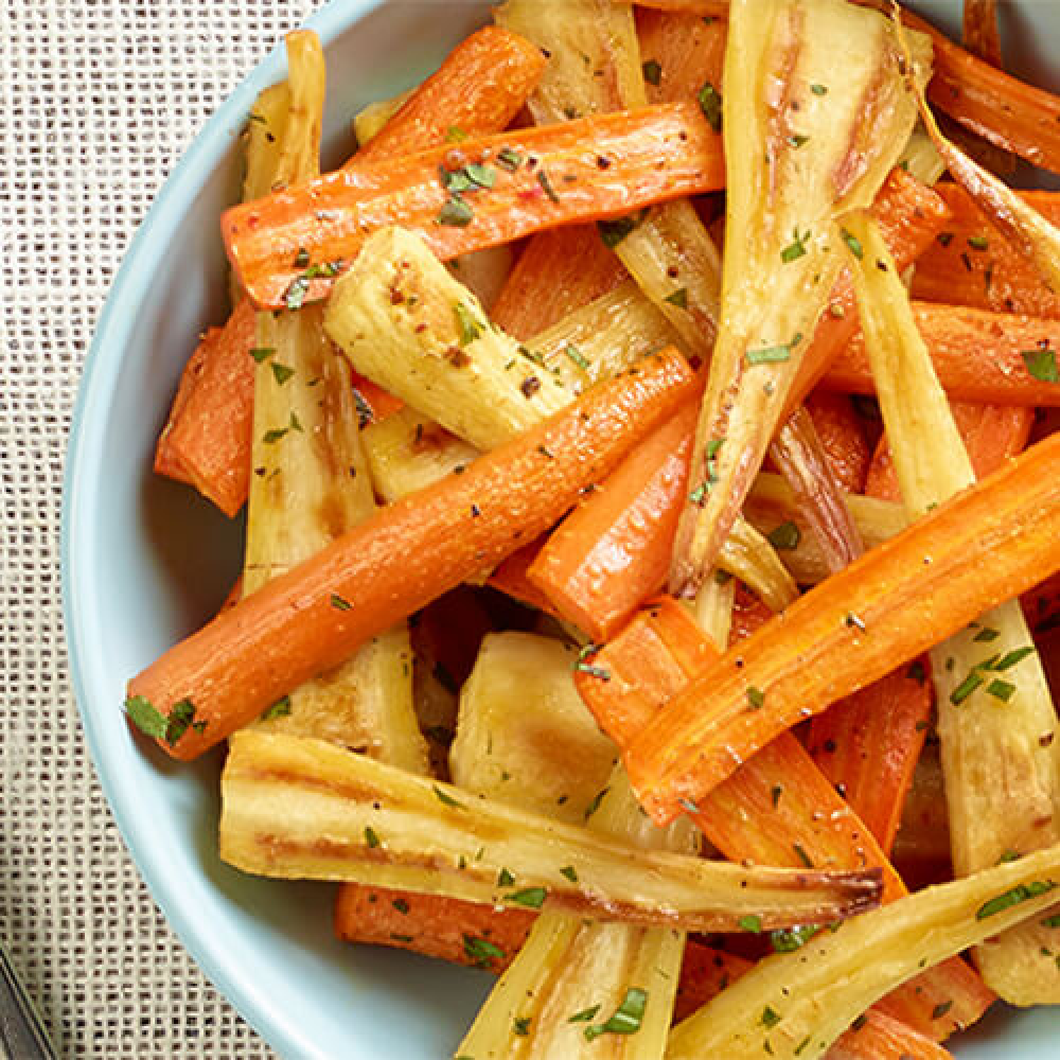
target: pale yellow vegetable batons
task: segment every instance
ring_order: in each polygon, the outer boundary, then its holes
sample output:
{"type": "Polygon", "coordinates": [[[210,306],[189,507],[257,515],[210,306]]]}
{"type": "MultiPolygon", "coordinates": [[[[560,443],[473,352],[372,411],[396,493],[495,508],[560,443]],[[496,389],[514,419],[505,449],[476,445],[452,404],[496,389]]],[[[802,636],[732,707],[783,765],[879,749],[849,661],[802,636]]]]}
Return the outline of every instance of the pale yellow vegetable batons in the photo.
{"type": "Polygon", "coordinates": [[[358,371],[476,447],[485,450],[498,447],[566,405],[574,397],[552,375],[523,353],[519,343],[491,326],[478,300],[446,270],[418,236],[400,228],[385,229],[369,238],[353,266],[340,282],[327,313],[327,331],[358,371]],[[490,414],[479,414],[484,405],[490,414]]]}
{"type": "MultiPolygon", "coordinates": [[[[453,780],[463,787],[563,820],[595,828],[636,844],[659,845],[670,835],[673,849],[692,852],[695,840],[687,823],[667,833],[651,827],[638,809],[620,770],[614,778],[615,746],[601,734],[573,685],[573,669],[578,652],[553,639],[509,632],[487,637],[462,693],[457,738],[450,753],[453,780]]],[[[490,995],[457,1053],[479,1060],[563,1056],[660,1058],[664,1049],[683,950],[684,933],[674,929],[589,921],[546,912],[539,918],[522,950],[490,995]],[[590,1045],[585,1030],[606,1022],[631,990],[644,990],[647,1002],[635,1042],[601,1036],[590,1045]],[[599,1018],[571,1024],[569,1016],[595,1008],[599,1018]]]]}
{"type": "Polygon", "coordinates": [[[353,123],[354,134],[359,147],[363,147],[373,139],[402,107],[414,93],[415,89],[411,89],[392,98],[374,102],[365,106],[354,116],[353,123]]]}
{"type": "Polygon", "coordinates": [[[613,743],[602,734],[574,686],[573,675],[579,650],[555,639],[527,633],[507,632],[488,635],[483,641],[472,672],[461,690],[457,730],[450,752],[450,775],[455,785],[556,819],[580,824],[606,784],[618,755],[613,743]]]}
{"type": "Polygon", "coordinates": [[[880,896],[879,872],[828,873],[744,867],[665,852],[647,851],[419,776],[316,739],[243,730],[233,738],[222,783],[221,858],[247,873],[278,878],[355,882],[481,902],[507,904],[694,930],[738,930],[741,917],[756,916],[763,928],[809,922],[827,922],[874,907],[880,896]]]}
{"type": "MultiPolygon", "coordinates": [[[[297,312],[259,315],[252,458],[243,587],[248,594],[310,556],[375,512],[375,501],[359,437],[359,420],[347,364],[334,350],[324,333],[322,309],[308,306],[297,312]]],[[[352,659],[334,671],[297,688],[255,724],[271,730],[320,737],[413,770],[426,770],[426,745],[417,725],[412,696],[412,652],[404,625],[373,639],[352,659]]],[[[251,123],[247,185],[286,184],[313,177],[318,172],[320,134],[326,82],[324,59],[316,34],[301,32],[288,36],[289,82],[266,93],[271,123],[283,131],[271,141],[259,138],[256,121],[251,123]]]]}
{"type": "MultiPolygon", "coordinates": [[[[1060,842],[1060,746],[1055,742],[1056,714],[1049,687],[1018,600],[1013,600],[982,616],[976,624],[931,651],[954,869],[959,877],[984,869],[1013,854],[1021,854],[1060,842]]],[[[913,519],[973,483],[974,473],[926,347],[917,332],[908,297],[874,222],[858,217],[850,226],[862,249],[855,276],[863,330],[896,471],[907,510],[913,519]]],[[[1008,1002],[1021,1005],[1060,1002],[1060,979],[1053,954],[1060,948],[1060,930],[1034,922],[978,947],[974,956],[985,981],[1008,1002]]]]}
{"type": "MultiPolygon", "coordinates": [[[[680,522],[670,582],[671,592],[691,597],[706,578],[778,426],[800,363],[844,261],[839,223],[847,212],[869,206],[908,140],[916,118],[916,102],[899,73],[894,29],[884,15],[837,0],[732,0],[724,78],[723,127],[727,165],[727,217],[720,327],[694,449],[691,496],[680,522]]],[[[915,77],[925,80],[930,71],[931,42],[916,35],[915,77]]]]}
{"type": "Polygon", "coordinates": [[[876,1001],[923,970],[998,933],[1043,920],[1060,892],[1060,846],[1054,846],[958,881],[925,890],[843,924],[836,932],[822,931],[795,952],[768,957],[672,1031],[666,1060],[700,1060],[709,1056],[731,1060],[758,1060],[767,1055],[779,1060],[812,1060],[825,1054],[832,1043],[876,1001]]]}

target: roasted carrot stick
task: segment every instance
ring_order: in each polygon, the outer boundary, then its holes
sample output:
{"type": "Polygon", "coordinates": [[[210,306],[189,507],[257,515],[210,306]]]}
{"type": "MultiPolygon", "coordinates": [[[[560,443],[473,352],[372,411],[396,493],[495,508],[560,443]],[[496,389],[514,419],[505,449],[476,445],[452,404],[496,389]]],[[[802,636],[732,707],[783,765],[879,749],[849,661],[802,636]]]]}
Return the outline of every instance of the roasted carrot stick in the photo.
{"type": "Polygon", "coordinates": [[[371,141],[354,155],[346,167],[363,165],[417,152],[445,140],[480,135],[506,128],[522,107],[543,73],[548,62],[540,50],[519,35],[495,26],[486,26],[467,38],[451,52],[437,72],[423,83],[371,141]]]}
{"type": "MultiPolygon", "coordinates": [[[[454,125],[469,136],[482,136],[502,130],[522,105],[542,73],[544,60],[539,50],[511,32],[488,26],[457,46],[438,71],[419,88],[370,145],[353,157],[348,166],[422,150],[443,142],[454,125]]],[[[195,352],[182,380],[189,380],[185,397],[179,393],[159,442],[155,468],[159,473],[191,482],[231,516],[244,504],[249,482],[254,372],[246,357],[234,357],[235,343],[210,342],[195,352]],[[184,464],[195,469],[194,478],[184,464]]],[[[376,419],[383,419],[394,407],[380,388],[354,383],[376,419]]],[[[247,307],[237,323],[230,321],[225,330],[236,328],[249,339],[243,353],[253,346],[253,313],[247,307]]]]}
{"type": "Polygon", "coordinates": [[[963,10],[962,41],[966,50],[997,68],[1003,67],[1003,60],[998,21],[997,0],[964,0],[963,10]]]}
{"type": "Polygon", "coordinates": [[[872,457],[862,422],[845,393],[830,393],[818,389],[808,396],[804,404],[811,418],[836,481],[847,493],[862,493],[872,457]]]}
{"type": "MultiPolygon", "coordinates": [[[[1060,348],[1060,318],[1046,318],[920,301],[912,304],[917,327],[929,350],[939,379],[949,396],[960,401],[1050,407],[1060,406],[1060,385],[1051,369],[1060,348]]],[[[875,389],[862,334],[858,331],[841,355],[833,361],[822,381],[823,388],[844,393],[874,394],[875,389]]]]}
{"type": "MultiPolygon", "coordinates": [[[[1001,232],[964,189],[956,185],[944,184],[937,189],[952,212],[952,217],[934,243],[918,260],[912,288],[913,297],[920,300],[962,305],[999,312],[1024,313],[1040,317],[1060,318],[1060,297],[1046,286],[1038,271],[1022,250],[1001,232]]],[[[1054,224],[1060,223],[1060,195],[1054,192],[1021,192],[1022,199],[1054,224]]]]}
{"type": "Polygon", "coordinates": [[[404,403],[399,399],[360,374],[351,370],[352,383],[363,426],[372,423],[380,422],[404,407],[404,403]]]}
{"type": "Polygon", "coordinates": [[[994,475],[963,492],[802,597],[747,642],[731,650],[654,719],[626,756],[627,767],[642,805],[658,823],[669,823],[680,811],[680,800],[699,800],[777,734],[874,681],[948,637],[989,608],[1032,587],[1060,569],[1060,552],[1054,546],[1060,527],[1060,483],[1051,471],[1060,453],[1060,435],[1054,435],[1032,447],[994,475]],[[760,709],[749,701],[748,692],[763,701],[760,709]]]}
{"type": "Polygon", "coordinates": [[[621,262],[605,246],[596,227],[591,225],[578,225],[538,233],[529,240],[490,312],[490,317],[497,326],[523,342],[540,334],[567,315],[619,286],[628,276],[621,262]]]}
{"type": "MultiPolygon", "coordinates": [[[[793,736],[785,733],[752,758],[700,802],[683,807],[716,847],[732,860],[787,865],[880,866],[884,873],[884,901],[894,900],[908,893],[871,835],[793,736]]],[[[662,598],[639,613],[612,642],[591,658],[575,675],[577,687],[604,730],[625,750],[668,698],[678,694],[709,668],[720,655],[683,608],[670,598],[662,598]]],[[[912,1027],[940,1039],[979,1017],[994,998],[967,965],[955,959],[897,991],[893,1003],[912,1027]],[[952,999],[953,1005],[936,1016],[937,1006],[952,999]]]]}
{"type": "Polygon", "coordinates": [[[227,211],[221,221],[228,256],[249,294],[261,308],[281,308],[325,297],[338,273],[350,262],[369,233],[395,223],[420,232],[438,256],[447,259],[561,225],[619,217],[649,205],[718,189],[725,183],[721,141],[696,104],[658,106],[470,140],[385,165],[378,164],[335,173],[227,211]]]}
{"type": "Polygon", "coordinates": [[[455,475],[388,507],[288,573],[277,578],[171,650],[129,684],[129,704],[175,758],[191,759],[240,728],[305,680],[342,662],[362,643],[471,576],[493,566],[545,530],[576,501],[582,488],[604,477],[640,439],[690,397],[697,383],[680,354],[670,350],[651,356],[625,374],[593,388],[556,416],[473,463],[463,475],[455,475]]]}
{"type": "Polygon", "coordinates": [[[183,370],[166,423],[158,438],[153,469],[155,473],[174,480],[188,483],[189,479],[183,468],[179,454],[174,452],[170,439],[173,427],[182,414],[198,384],[199,379],[221,333],[220,328],[211,328],[205,331],[183,370]]]}
{"type": "Polygon", "coordinates": [[[697,14],[640,9],[635,15],[645,73],[649,101],[653,103],[684,99],[697,99],[707,83],[720,92],[728,27],[722,20],[707,21],[697,14]]]}
{"type": "Polygon", "coordinates": [[[529,579],[527,573],[547,538],[543,538],[515,552],[500,564],[488,579],[487,584],[517,601],[557,618],[561,617],[550,599],[543,594],[529,579]]]}
{"type": "Polygon", "coordinates": [[[597,642],[606,641],[647,597],[658,591],[665,578],[682,498],[687,490],[689,457],[698,409],[691,401],[641,445],[551,534],[526,571],[529,582],[552,602],[553,607],[597,642]]]}
{"type": "Polygon", "coordinates": [[[201,366],[186,397],[173,412],[160,440],[156,466],[160,456],[166,465],[176,463],[193,486],[231,518],[236,515],[246,498],[250,472],[250,449],[253,409],[254,361],[250,354],[256,343],[256,313],[249,301],[244,300],[201,352],[201,366]]]}
{"type": "Polygon", "coordinates": [[[347,942],[400,948],[456,963],[470,965],[497,972],[506,968],[523,944],[538,914],[512,907],[496,908],[491,905],[405,891],[348,884],[341,888],[335,905],[334,926],[336,936],[347,942]]]}

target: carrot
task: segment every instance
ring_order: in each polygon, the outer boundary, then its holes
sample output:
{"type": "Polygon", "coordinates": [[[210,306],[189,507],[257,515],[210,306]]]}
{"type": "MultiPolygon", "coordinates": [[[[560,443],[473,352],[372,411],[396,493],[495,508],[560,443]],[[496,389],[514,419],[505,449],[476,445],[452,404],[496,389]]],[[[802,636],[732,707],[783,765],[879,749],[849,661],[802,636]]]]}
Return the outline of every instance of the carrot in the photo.
{"type": "Polygon", "coordinates": [[[680,983],[676,997],[673,1019],[674,1023],[680,1022],[714,997],[753,966],[753,962],[744,958],[714,947],[690,941],[686,946],[680,983]]]}
{"type": "Polygon", "coordinates": [[[620,217],[652,204],[719,189],[725,181],[721,142],[698,106],[688,103],[651,107],[466,141],[387,164],[336,172],[227,211],[221,221],[228,256],[250,296],[261,308],[280,308],[325,297],[338,273],[354,258],[368,233],[397,223],[421,233],[438,257],[447,259],[562,225],[620,217]],[[447,188],[457,182],[473,190],[461,193],[447,188]]]}
{"type": "MultiPolygon", "coordinates": [[[[1043,318],[984,309],[920,302],[912,304],[918,330],[928,347],[940,382],[951,398],[973,402],[1054,407],[1060,404],[1060,387],[1048,371],[1049,351],[1060,350],[1060,318],[1043,318]]],[[[833,361],[821,383],[826,389],[846,393],[874,394],[875,389],[862,334],[858,331],[841,355],[833,361]]]]}
{"type": "Polygon", "coordinates": [[[966,50],[997,68],[1003,67],[1003,59],[998,22],[997,0],[964,0],[963,10],[962,41],[966,50]]]}
{"type": "MultiPolygon", "coordinates": [[[[1054,319],[1060,317],[1060,296],[1050,290],[1022,249],[1004,234],[962,187],[944,183],[937,188],[953,215],[933,245],[918,259],[912,287],[913,298],[921,300],[961,305],[998,312],[1021,313],[1054,319]]],[[[1060,223],[1060,196],[1055,192],[1020,192],[1022,199],[1054,224],[1060,223]]]]}
{"type": "Polygon", "coordinates": [[[706,21],[697,14],[640,9],[635,16],[646,75],[648,98],[653,103],[683,99],[696,99],[707,83],[720,91],[728,26],[722,21],[706,21]]]}
{"type": "Polygon", "coordinates": [[[515,265],[490,312],[491,319],[500,328],[521,341],[528,341],[576,310],[618,287],[629,276],[620,261],[605,246],[595,225],[578,225],[542,232],[532,237],[515,265]]]}
{"type": "Polygon", "coordinates": [[[505,129],[517,115],[543,74],[548,61],[539,49],[519,35],[495,26],[486,26],[467,38],[451,52],[437,72],[423,83],[371,141],[357,152],[344,168],[356,167],[414,153],[447,139],[457,142],[463,137],[480,135],[505,129]]]}
{"type": "Polygon", "coordinates": [[[158,438],[153,469],[155,473],[188,484],[189,478],[183,467],[179,454],[174,452],[170,438],[174,425],[178,422],[198,384],[199,378],[218,341],[222,330],[218,328],[211,328],[206,331],[183,369],[167,420],[158,438]]]}
{"type": "Polygon", "coordinates": [[[1024,612],[1031,627],[1036,630],[1044,630],[1053,627],[1055,618],[1060,614],[1060,576],[1054,576],[1038,586],[1031,592],[1024,595],[1022,601],[1024,612]]]}
{"type": "Polygon", "coordinates": [[[250,353],[256,344],[256,314],[250,302],[244,299],[221,328],[192,356],[199,359],[199,368],[183,399],[179,397],[160,439],[156,468],[161,457],[164,467],[175,463],[194,487],[231,518],[236,515],[246,499],[250,472],[250,448],[253,413],[254,363],[250,353]]]}
{"type": "Polygon", "coordinates": [[[819,389],[808,396],[804,404],[812,420],[834,477],[841,488],[848,493],[862,493],[872,457],[861,420],[846,394],[825,392],[819,389]]]}
{"type": "Polygon", "coordinates": [[[249,722],[299,684],[347,659],[360,644],[475,574],[498,564],[525,540],[535,538],[574,504],[582,488],[606,475],[643,436],[689,398],[697,384],[686,362],[672,349],[646,359],[630,371],[592,389],[545,423],[475,461],[463,475],[454,475],[385,508],[300,565],[275,579],[170,651],[129,683],[129,706],[175,758],[191,759],[249,722]]]}
{"type": "Polygon", "coordinates": [[[881,677],[958,631],[989,608],[1032,587],[1060,569],[1060,552],[1054,546],[1060,527],[1060,484],[1050,470],[1060,454],[1060,433],[1043,440],[990,477],[958,495],[802,597],[747,642],[730,651],[655,718],[626,756],[627,767],[642,805],[658,823],[667,823],[680,813],[680,801],[701,799],[776,735],[881,677]],[[763,704],[755,710],[748,691],[763,704]]]}
{"type": "Polygon", "coordinates": [[[806,746],[820,770],[842,794],[887,854],[892,849],[917,761],[925,739],[934,700],[923,662],[900,671],[895,671],[812,719],[806,746]]]}
{"type": "MultiPolygon", "coordinates": [[[[883,871],[885,903],[903,897],[907,892],[882,850],[794,737],[785,733],[768,745],[698,803],[687,803],[684,808],[712,843],[731,860],[783,865],[847,867],[879,866],[883,871]]],[[[626,751],[664,703],[709,670],[719,654],[685,610],[671,598],[664,597],[641,611],[625,629],[575,674],[576,686],[604,730],[626,751]]],[[[903,1011],[906,1022],[932,1037],[944,1038],[959,1026],[976,1020],[994,998],[965,963],[953,959],[897,991],[893,1004],[903,1011]],[[936,1017],[936,1006],[950,999],[954,1004],[936,1017]]]]}
{"type": "Polygon", "coordinates": [[[381,422],[404,407],[404,402],[370,380],[351,369],[352,383],[363,427],[371,423],[381,422]]]}
{"type": "Polygon", "coordinates": [[[341,887],[335,906],[334,927],[336,937],[347,942],[401,948],[454,963],[476,966],[495,972],[504,971],[524,942],[538,914],[508,906],[499,909],[491,905],[406,891],[378,888],[368,885],[347,884],[341,887]]]}
{"type": "Polygon", "coordinates": [[[687,490],[689,458],[698,409],[692,401],[653,433],[551,534],[526,571],[529,582],[551,602],[554,609],[597,642],[606,641],[648,596],[658,591],[666,577],[681,501],[687,490]]]}
{"type": "Polygon", "coordinates": [[[542,593],[528,577],[528,571],[547,539],[543,538],[515,552],[500,564],[488,579],[487,585],[505,594],[515,600],[557,618],[561,617],[550,599],[542,593]]]}
{"type": "MultiPolygon", "coordinates": [[[[390,155],[411,153],[443,142],[454,125],[470,136],[483,136],[504,129],[539,80],[544,61],[538,49],[514,34],[489,26],[457,46],[438,71],[421,86],[372,142],[346,165],[352,167],[390,155]]],[[[204,342],[190,360],[158,447],[155,471],[194,484],[231,516],[245,503],[249,484],[254,373],[244,360],[230,361],[231,349],[221,342],[204,342]],[[194,479],[185,469],[185,455],[198,474],[194,479]]],[[[375,419],[382,419],[399,406],[383,391],[367,381],[355,381],[355,387],[375,419]]],[[[250,328],[253,315],[247,309],[237,325],[230,321],[226,327],[250,328]]]]}

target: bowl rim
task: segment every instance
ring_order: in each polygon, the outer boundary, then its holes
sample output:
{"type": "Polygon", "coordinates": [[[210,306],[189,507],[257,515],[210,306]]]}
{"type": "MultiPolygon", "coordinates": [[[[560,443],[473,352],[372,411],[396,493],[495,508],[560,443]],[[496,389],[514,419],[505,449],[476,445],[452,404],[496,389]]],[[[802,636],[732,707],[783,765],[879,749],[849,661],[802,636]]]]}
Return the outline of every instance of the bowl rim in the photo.
{"type": "MultiPolygon", "coordinates": [[[[131,331],[156,271],[154,265],[164,255],[189,203],[194,201],[231,147],[233,130],[241,129],[258,93],[284,76],[286,61],[281,41],[257,64],[210,116],[161,185],[132,238],[109,289],[82,367],[68,438],[63,481],[59,544],[62,609],[70,678],[93,767],[125,845],[156,906],[194,960],[221,995],[271,1047],[286,1056],[303,1055],[306,1043],[284,1021],[276,1019],[266,1000],[246,988],[246,974],[209,931],[191,915],[180,895],[179,879],[166,871],[167,846],[151,832],[136,805],[138,795],[133,780],[119,766],[116,733],[101,711],[90,706],[99,699],[89,673],[100,633],[92,628],[91,602],[93,595],[85,580],[91,566],[81,561],[92,552],[90,508],[92,482],[89,473],[100,450],[107,422],[99,413],[112,396],[126,354],[131,331]]],[[[317,32],[325,48],[388,0],[330,0],[302,23],[317,32]]]]}

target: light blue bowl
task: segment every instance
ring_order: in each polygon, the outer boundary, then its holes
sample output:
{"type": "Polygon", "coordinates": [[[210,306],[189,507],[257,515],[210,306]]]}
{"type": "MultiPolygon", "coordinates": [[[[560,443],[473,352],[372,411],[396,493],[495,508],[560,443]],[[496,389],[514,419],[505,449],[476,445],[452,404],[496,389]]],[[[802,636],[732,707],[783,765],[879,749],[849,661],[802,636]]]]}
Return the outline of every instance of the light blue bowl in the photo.
{"type": "MultiPolygon", "coordinates": [[[[68,458],[62,544],[65,613],[75,688],[94,761],[121,831],[156,901],[207,975],[275,1049],[286,1057],[433,1060],[451,1054],[490,986],[490,977],[404,954],[341,945],[331,936],[332,887],[256,880],[225,867],[216,856],[217,756],[190,767],[177,765],[128,730],[120,710],[125,681],[214,612],[238,573],[241,526],[229,523],[187,489],[152,476],[152,450],[182,366],[200,329],[225,317],[225,264],[218,232],[218,215],[236,196],[239,175],[236,142],[256,93],[284,75],[279,50],[263,63],[208,123],[161,192],[132,244],[106,305],[85,369],[68,458]]],[[[325,127],[327,160],[337,163],[348,144],[349,119],[359,106],[405,89],[434,68],[451,47],[488,16],[485,2],[336,0],[309,22],[326,44],[331,84],[325,127]]],[[[1060,1016],[1041,1011],[1017,1015],[999,1012],[954,1051],[962,1058],[1040,1060],[1057,1055],[1060,1016]]],[[[1060,67],[1048,68],[1048,42],[1060,41],[1060,3],[1031,2],[1007,13],[1016,68],[1055,86],[1060,67]]],[[[918,5],[929,14],[956,16],[957,0],[918,5]]]]}

